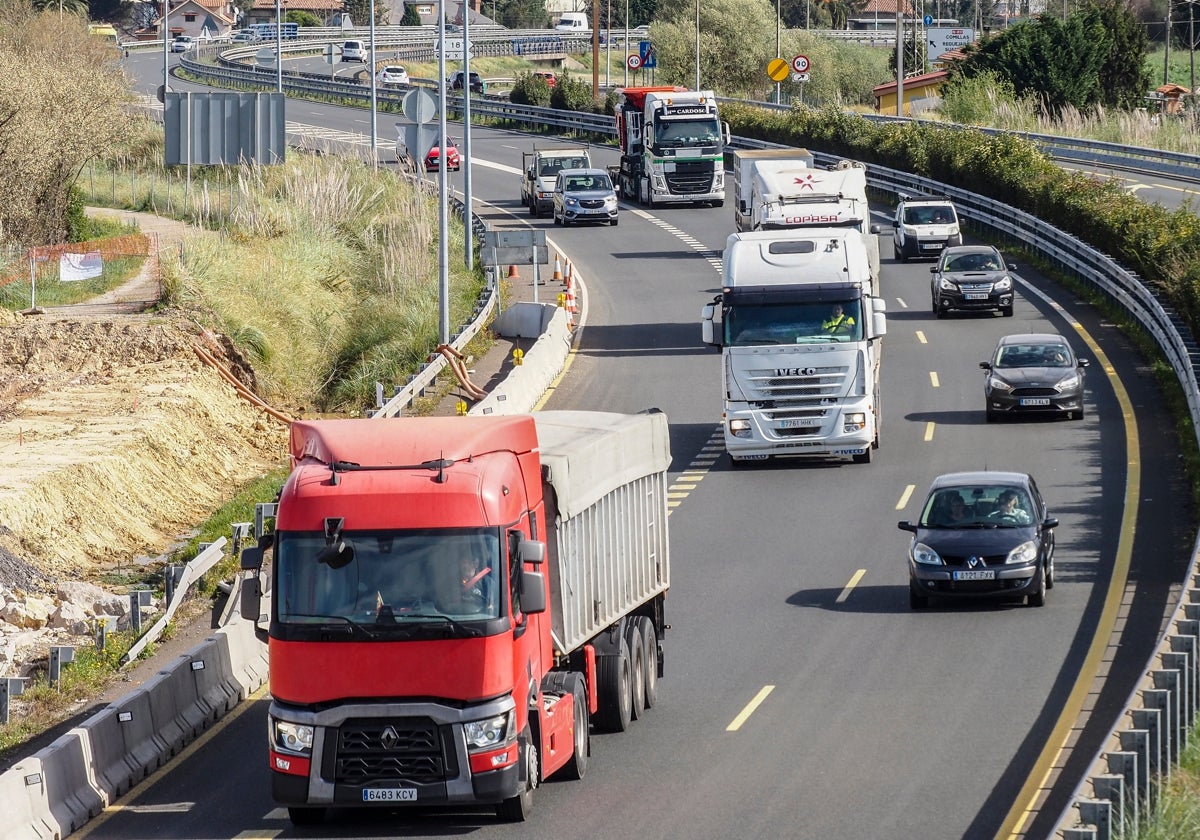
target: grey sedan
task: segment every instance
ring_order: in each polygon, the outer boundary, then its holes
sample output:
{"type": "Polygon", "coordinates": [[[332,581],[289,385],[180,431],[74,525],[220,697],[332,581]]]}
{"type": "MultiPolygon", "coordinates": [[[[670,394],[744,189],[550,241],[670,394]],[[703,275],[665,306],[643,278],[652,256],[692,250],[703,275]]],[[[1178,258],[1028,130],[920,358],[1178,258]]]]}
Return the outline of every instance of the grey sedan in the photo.
{"type": "Polygon", "coordinates": [[[1076,357],[1066,339],[1057,333],[1009,335],[1001,339],[989,361],[980,362],[980,367],[985,371],[984,386],[986,418],[989,422],[1002,417],[1031,414],[1082,419],[1085,413],[1084,400],[1085,369],[1089,364],[1089,359],[1076,357]]]}

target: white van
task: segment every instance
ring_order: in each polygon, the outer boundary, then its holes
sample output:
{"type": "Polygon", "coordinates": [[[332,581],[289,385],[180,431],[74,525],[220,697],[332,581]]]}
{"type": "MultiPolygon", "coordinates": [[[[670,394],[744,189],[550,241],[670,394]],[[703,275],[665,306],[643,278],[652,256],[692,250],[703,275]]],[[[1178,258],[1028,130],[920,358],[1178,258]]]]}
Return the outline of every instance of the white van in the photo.
{"type": "Polygon", "coordinates": [[[555,31],[566,32],[581,32],[590,31],[590,27],[587,14],[578,12],[567,12],[562,14],[555,26],[555,31]]]}
{"type": "Polygon", "coordinates": [[[363,40],[346,40],[342,46],[342,62],[351,61],[366,62],[368,54],[368,49],[363,40]]]}

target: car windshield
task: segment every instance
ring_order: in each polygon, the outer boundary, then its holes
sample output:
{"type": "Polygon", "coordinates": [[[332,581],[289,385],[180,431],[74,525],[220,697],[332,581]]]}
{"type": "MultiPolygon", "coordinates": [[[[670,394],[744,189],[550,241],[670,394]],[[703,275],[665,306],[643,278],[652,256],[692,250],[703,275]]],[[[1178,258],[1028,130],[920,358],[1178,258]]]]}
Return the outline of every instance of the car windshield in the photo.
{"type": "Polygon", "coordinates": [[[1072,366],[1071,355],[1068,347],[1061,343],[1030,343],[1003,345],[998,350],[993,364],[995,368],[1007,369],[1037,367],[1050,367],[1067,368],[1072,366]]]}
{"type": "Polygon", "coordinates": [[[597,175],[573,177],[566,179],[565,191],[570,192],[606,190],[611,190],[612,188],[610,180],[606,174],[597,174],[597,175]]]}
{"type": "Polygon", "coordinates": [[[776,344],[818,344],[863,340],[860,300],[852,300],[838,303],[814,302],[764,304],[731,303],[725,310],[723,322],[725,345],[733,347],[743,347],[776,344]]]}
{"type": "Polygon", "coordinates": [[[969,253],[958,255],[948,255],[942,269],[945,272],[997,271],[1002,270],[1002,264],[996,254],[982,253],[969,253]]]}
{"type": "Polygon", "coordinates": [[[933,492],[927,500],[918,524],[924,528],[963,528],[1020,527],[1029,525],[1034,521],[1029,497],[1024,488],[1005,485],[983,485],[941,488],[933,492]]]}
{"type": "Polygon", "coordinates": [[[953,222],[954,218],[953,210],[946,206],[906,206],[903,213],[903,222],[910,225],[941,224],[948,224],[953,222]]]}

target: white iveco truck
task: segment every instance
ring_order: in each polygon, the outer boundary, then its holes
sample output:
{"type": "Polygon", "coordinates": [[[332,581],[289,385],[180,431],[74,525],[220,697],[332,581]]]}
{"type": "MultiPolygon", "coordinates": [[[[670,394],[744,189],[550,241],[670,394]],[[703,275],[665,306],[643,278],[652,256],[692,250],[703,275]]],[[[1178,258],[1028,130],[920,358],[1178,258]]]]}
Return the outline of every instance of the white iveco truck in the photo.
{"type": "Polygon", "coordinates": [[[702,310],[703,342],[722,348],[723,428],[726,449],[734,463],[767,459],[773,456],[844,459],[868,464],[879,443],[880,406],[879,387],[881,339],[886,331],[885,309],[863,232],[844,227],[738,233],[729,236],[724,253],[723,292],[702,310]]]}

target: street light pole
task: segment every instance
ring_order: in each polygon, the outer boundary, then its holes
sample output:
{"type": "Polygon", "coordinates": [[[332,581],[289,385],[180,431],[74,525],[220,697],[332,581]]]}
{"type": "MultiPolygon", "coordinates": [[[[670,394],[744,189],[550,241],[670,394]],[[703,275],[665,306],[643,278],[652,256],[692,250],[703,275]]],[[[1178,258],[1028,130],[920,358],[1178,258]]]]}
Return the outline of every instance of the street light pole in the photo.
{"type": "Polygon", "coordinates": [[[630,1],[626,0],[625,7],[624,47],[625,55],[625,59],[623,62],[625,68],[624,75],[624,86],[629,87],[629,64],[628,60],[629,46],[629,17],[630,1]]]}
{"type": "Polygon", "coordinates": [[[696,0],[695,11],[695,85],[694,90],[700,91],[700,0],[696,0]]]}
{"type": "Polygon", "coordinates": [[[375,5],[374,0],[370,0],[369,7],[369,27],[370,85],[370,112],[371,116],[370,127],[372,167],[376,168],[378,164],[378,150],[377,135],[378,113],[375,52],[376,48],[375,17],[375,5]]]}
{"type": "Polygon", "coordinates": [[[282,23],[281,4],[280,0],[276,0],[275,4],[276,32],[276,60],[277,92],[283,93],[282,70],[282,40],[281,36],[282,30],[282,23]]]}
{"type": "Polygon", "coordinates": [[[471,47],[469,39],[470,9],[465,0],[461,6],[463,18],[463,93],[464,108],[462,113],[463,125],[463,154],[460,164],[463,169],[463,184],[464,206],[463,220],[464,226],[464,264],[468,271],[473,271],[474,266],[473,253],[474,245],[472,219],[472,190],[471,111],[470,67],[471,47]]]}
{"type": "Polygon", "coordinates": [[[169,76],[169,0],[163,0],[162,35],[163,33],[163,86],[164,94],[170,91],[169,76]]]}
{"type": "MultiPolygon", "coordinates": [[[[777,0],[776,4],[777,8],[776,43],[776,58],[781,58],[781,0],[777,0]]],[[[781,99],[781,83],[776,81],[775,90],[775,103],[780,105],[781,99]]]]}

